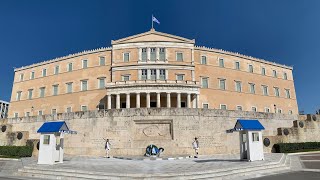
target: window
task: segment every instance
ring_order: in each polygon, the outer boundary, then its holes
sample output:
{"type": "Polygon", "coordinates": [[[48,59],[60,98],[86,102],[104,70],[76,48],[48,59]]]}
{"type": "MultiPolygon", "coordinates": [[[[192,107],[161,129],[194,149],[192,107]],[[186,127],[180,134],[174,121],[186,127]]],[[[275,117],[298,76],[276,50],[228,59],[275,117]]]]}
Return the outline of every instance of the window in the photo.
{"type": "Polygon", "coordinates": [[[26,112],[26,116],[25,114],[26,117],[30,117],[30,112],[26,112]]]}
{"type": "Polygon", "coordinates": [[[104,89],[105,87],[105,78],[99,78],[98,80],[99,86],[98,84],[99,89],[104,89]]]}
{"type": "Polygon", "coordinates": [[[159,48],[159,60],[161,61],[165,61],[166,57],[165,56],[165,48],[159,48]]]}
{"type": "Polygon", "coordinates": [[[291,98],[290,94],[290,90],[289,89],[285,89],[286,94],[286,98],[291,98]]]}
{"type": "Polygon", "coordinates": [[[59,74],[59,66],[57,66],[59,65],[55,66],[54,73],[55,75],[59,74]]]}
{"type": "Polygon", "coordinates": [[[145,61],[143,62],[147,61],[147,48],[142,48],[142,55],[141,53],[142,57],[141,56],[142,60],[143,61],[145,61]]]}
{"type": "Polygon", "coordinates": [[[43,77],[47,76],[47,69],[43,69],[42,71],[42,75],[43,77]]]}
{"type": "Polygon", "coordinates": [[[219,86],[220,90],[226,90],[226,80],[224,79],[220,79],[219,82],[219,86]]]}
{"type": "Polygon", "coordinates": [[[30,75],[30,79],[34,79],[35,77],[35,72],[33,70],[30,75]]]}
{"type": "Polygon", "coordinates": [[[43,115],[43,111],[41,110],[39,110],[38,113],[39,116],[43,115]]]}
{"type": "Polygon", "coordinates": [[[288,114],[291,114],[289,115],[293,114],[292,110],[290,110],[289,109],[288,114]]]}
{"type": "Polygon", "coordinates": [[[146,80],[147,78],[147,69],[142,69],[141,72],[141,80],[146,80]]]}
{"type": "Polygon", "coordinates": [[[256,107],[252,107],[252,111],[255,112],[257,112],[257,108],[256,107]]]}
{"type": "Polygon", "coordinates": [[[236,87],[235,87],[237,92],[242,92],[242,86],[240,81],[235,81],[235,83],[236,87]]]}
{"type": "Polygon", "coordinates": [[[176,60],[179,61],[183,61],[183,53],[181,52],[177,52],[176,55],[176,60]]]}
{"type": "Polygon", "coordinates": [[[253,73],[253,65],[249,65],[248,68],[248,72],[253,73]]]}
{"type": "Polygon", "coordinates": [[[50,135],[44,135],[43,138],[43,144],[45,144],[49,145],[50,143],[50,135]]]}
{"type": "Polygon", "coordinates": [[[53,94],[54,96],[58,95],[58,85],[53,85],[53,94]]]}
{"type": "Polygon", "coordinates": [[[262,85],[263,93],[264,96],[268,96],[268,86],[262,85]]]}
{"type": "Polygon", "coordinates": [[[250,91],[251,94],[255,94],[255,84],[251,83],[249,83],[249,87],[250,91]]]}
{"type": "Polygon", "coordinates": [[[219,67],[224,67],[224,59],[223,58],[219,58],[219,67]]]}
{"type": "Polygon", "coordinates": [[[278,113],[282,113],[282,110],[280,109],[278,109],[278,113]]]}
{"type": "Polygon", "coordinates": [[[18,118],[19,117],[19,113],[14,113],[14,118],[18,118]]]}
{"type": "Polygon", "coordinates": [[[123,53],[123,61],[125,62],[129,62],[130,56],[129,58],[130,54],[131,53],[125,52],[127,53],[123,53]]]}
{"type": "Polygon", "coordinates": [[[18,91],[16,95],[16,100],[19,101],[21,100],[21,97],[22,91],[18,91]]]}
{"type": "Polygon", "coordinates": [[[130,79],[130,75],[123,75],[122,77],[122,81],[129,81],[130,79]]]}
{"type": "Polygon", "coordinates": [[[102,110],[105,109],[105,104],[103,103],[99,103],[98,108],[98,110],[102,110]]]}
{"type": "Polygon", "coordinates": [[[259,140],[259,133],[252,133],[252,141],[254,142],[258,142],[259,140]]]}
{"type": "Polygon", "coordinates": [[[83,105],[81,107],[81,111],[88,111],[88,110],[87,106],[83,105]]]}
{"type": "Polygon", "coordinates": [[[55,115],[56,113],[57,115],[57,109],[52,109],[51,112],[51,114],[55,115]]]}
{"type": "Polygon", "coordinates": [[[238,105],[237,107],[236,105],[236,110],[238,111],[242,111],[242,109],[243,111],[242,106],[238,105]]]}
{"type": "Polygon", "coordinates": [[[39,97],[42,98],[45,96],[45,87],[41,87],[40,89],[40,93],[39,97]]]}
{"type": "Polygon", "coordinates": [[[82,68],[85,69],[88,67],[88,60],[83,60],[82,63],[82,68]]]}
{"type": "Polygon", "coordinates": [[[221,104],[220,105],[220,109],[223,110],[227,110],[227,105],[221,104]]]}
{"type": "Polygon", "coordinates": [[[275,70],[273,70],[273,77],[277,77],[277,71],[275,70]]]}
{"type": "Polygon", "coordinates": [[[160,80],[165,80],[166,78],[166,73],[165,69],[160,69],[159,71],[160,75],[159,76],[160,80]]]}
{"type": "Polygon", "coordinates": [[[88,81],[86,80],[81,80],[81,91],[87,91],[88,89],[88,81]]]}
{"type": "Polygon", "coordinates": [[[74,71],[73,70],[73,63],[69,63],[68,66],[68,72],[74,71]]]}
{"type": "Polygon", "coordinates": [[[263,67],[262,66],[261,73],[262,75],[266,75],[266,69],[263,67]]]}
{"type": "Polygon", "coordinates": [[[20,81],[23,81],[24,77],[24,74],[20,74],[20,81]]]}
{"type": "Polygon", "coordinates": [[[208,88],[208,77],[203,77],[202,76],[201,81],[202,88],[208,88]]]}
{"type": "Polygon", "coordinates": [[[32,99],[33,93],[33,89],[29,89],[28,92],[28,99],[32,99]]]}
{"type": "Polygon", "coordinates": [[[278,87],[274,87],[275,96],[278,97],[280,96],[279,89],[278,87]]]}
{"type": "Polygon", "coordinates": [[[184,74],[177,74],[176,76],[176,80],[179,81],[183,81],[184,79],[184,74]]]}
{"type": "Polygon", "coordinates": [[[99,64],[100,66],[104,66],[105,64],[105,57],[99,57],[99,64]]]}
{"type": "Polygon", "coordinates": [[[67,107],[66,112],[68,113],[72,112],[72,108],[71,107],[67,107]]]}
{"type": "Polygon", "coordinates": [[[270,108],[267,108],[266,106],[265,111],[266,113],[270,113],[270,108]]]}
{"type": "Polygon", "coordinates": [[[201,108],[206,109],[210,108],[209,107],[209,104],[207,103],[203,103],[203,107],[201,108]]]}
{"type": "Polygon", "coordinates": [[[156,69],[151,69],[150,71],[151,73],[151,77],[150,75],[151,80],[156,80],[157,74],[156,69]]]}
{"type": "Polygon", "coordinates": [[[285,71],[283,74],[283,79],[286,80],[287,80],[287,73],[285,71]]]}
{"type": "Polygon", "coordinates": [[[156,61],[156,48],[150,48],[150,60],[152,61],[156,61]]]}
{"type": "Polygon", "coordinates": [[[73,83],[71,82],[67,83],[66,82],[67,88],[67,93],[72,93],[73,89],[72,91],[73,87],[73,83]]]}
{"type": "Polygon", "coordinates": [[[240,70],[240,62],[235,62],[235,68],[236,70],[240,70]]]}
{"type": "Polygon", "coordinates": [[[206,56],[201,56],[201,64],[207,64],[207,60],[206,56]]]}

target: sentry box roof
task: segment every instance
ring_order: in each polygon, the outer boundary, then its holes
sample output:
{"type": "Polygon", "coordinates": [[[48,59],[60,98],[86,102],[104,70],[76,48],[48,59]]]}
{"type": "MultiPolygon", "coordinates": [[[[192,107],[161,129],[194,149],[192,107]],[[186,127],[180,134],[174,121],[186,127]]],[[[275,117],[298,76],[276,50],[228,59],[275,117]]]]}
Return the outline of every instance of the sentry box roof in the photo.
{"type": "Polygon", "coordinates": [[[245,130],[249,130],[258,131],[263,130],[265,129],[261,123],[257,120],[248,120],[238,119],[235,125],[234,130],[239,131],[245,130]]]}
{"type": "Polygon", "coordinates": [[[64,132],[70,132],[70,131],[66,123],[64,122],[66,121],[55,121],[53,122],[46,122],[38,129],[37,133],[47,133],[64,132]]]}

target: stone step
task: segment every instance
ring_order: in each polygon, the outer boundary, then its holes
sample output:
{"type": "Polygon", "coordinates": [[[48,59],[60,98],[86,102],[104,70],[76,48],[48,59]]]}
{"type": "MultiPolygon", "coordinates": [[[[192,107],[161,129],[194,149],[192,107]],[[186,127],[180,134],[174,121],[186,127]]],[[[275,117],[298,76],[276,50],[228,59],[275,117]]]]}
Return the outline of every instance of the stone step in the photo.
{"type": "Polygon", "coordinates": [[[34,167],[26,167],[19,170],[19,175],[31,177],[43,178],[48,179],[65,179],[69,180],[78,179],[156,179],[217,179],[225,179],[237,177],[244,177],[250,175],[258,175],[264,173],[287,170],[289,168],[279,163],[277,164],[272,164],[260,166],[253,166],[242,169],[243,168],[223,169],[212,171],[183,173],[161,174],[149,174],[151,175],[143,174],[118,174],[114,173],[92,172],[80,171],[76,170],[60,169],[54,169],[52,170],[34,167]]]}

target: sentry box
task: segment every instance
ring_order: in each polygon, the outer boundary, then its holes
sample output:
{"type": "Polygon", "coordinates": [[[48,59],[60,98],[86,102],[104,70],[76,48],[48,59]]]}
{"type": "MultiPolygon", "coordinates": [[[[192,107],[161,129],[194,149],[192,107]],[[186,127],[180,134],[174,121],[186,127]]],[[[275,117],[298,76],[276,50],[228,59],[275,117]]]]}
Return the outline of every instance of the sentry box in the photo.
{"type": "Polygon", "coordinates": [[[77,133],[74,131],[70,131],[65,121],[55,121],[53,122],[46,122],[41,126],[37,132],[37,133],[41,133],[40,138],[40,142],[38,160],[38,164],[47,164],[52,165],[56,163],[63,163],[64,145],[63,146],[64,140],[64,134],[73,134],[77,133]]]}
{"type": "Polygon", "coordinates": [[[236,123],[234,129],[234,131],[238,131],[239,133],[240,145],[240,160],[253,161],[260,160],[264,160],[263,146],[262,137],[262,130],[264,130],[265,129],[261,123],[257,120],[246,120],[239,119],[236,123]]]}

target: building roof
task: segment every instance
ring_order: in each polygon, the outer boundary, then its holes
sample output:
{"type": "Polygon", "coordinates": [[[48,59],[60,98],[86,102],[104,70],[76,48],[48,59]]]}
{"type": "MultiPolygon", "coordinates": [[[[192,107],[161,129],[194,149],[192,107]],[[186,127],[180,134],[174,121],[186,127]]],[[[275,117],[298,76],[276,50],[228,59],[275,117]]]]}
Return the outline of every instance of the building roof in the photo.
{"type": "Polygon", "coordinates": [[[65,131],[69,131],[69,129],[65,122],[66,121],[57,121],[53,122],[46,122],[38,129],[37,133],[51,133],[65,131]]]}
{"type": "Polygon", "coordinates": [[[11,103],[1,100],[0,99],[0,103],[8,104],[9,105],[11,103]]]}
{"type": "Polygon", "coordinates": [[[263,130],[265,129],[261,123],[257,120],[248,120],[238,119],[235,125],[234,129],[238,131],[241,130],[263,130]]]}

